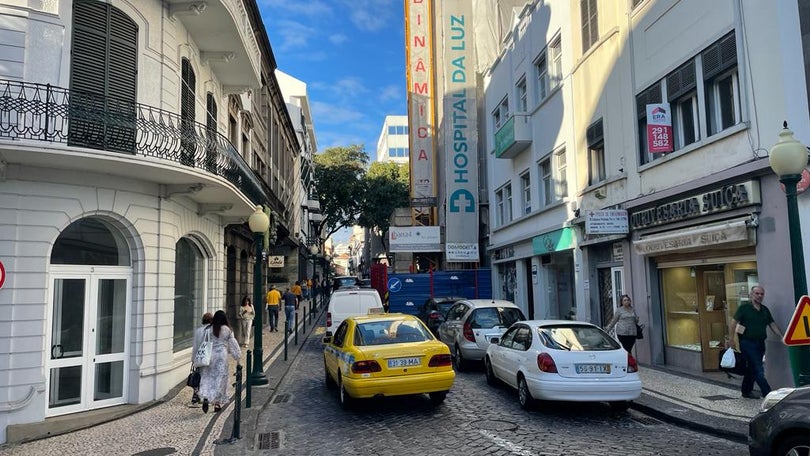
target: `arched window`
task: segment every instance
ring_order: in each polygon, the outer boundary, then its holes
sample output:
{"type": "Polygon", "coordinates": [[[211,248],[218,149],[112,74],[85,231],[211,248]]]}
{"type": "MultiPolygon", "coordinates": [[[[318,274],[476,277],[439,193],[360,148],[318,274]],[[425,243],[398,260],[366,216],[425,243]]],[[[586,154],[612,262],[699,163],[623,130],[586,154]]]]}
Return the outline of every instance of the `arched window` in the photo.
{"type": "Polygon", "coordinates": [[[193,333],[203,314],[204,292],[204,257],[199,247],[190,238],[181,238],[176,244],[175,277],[174,310],[174,352],[190,347],[193,341],[193,333]]]}
{"type": "Polygon", "coordinates": [[[87,217],[72,223],[63,231],[55,242],[51,257],[51,264],[90,265],[123,266],[130,266],[130,261],[129,249],[126,242],[120,234],[118,230],[99,218],[93,217],[87,217]]]}

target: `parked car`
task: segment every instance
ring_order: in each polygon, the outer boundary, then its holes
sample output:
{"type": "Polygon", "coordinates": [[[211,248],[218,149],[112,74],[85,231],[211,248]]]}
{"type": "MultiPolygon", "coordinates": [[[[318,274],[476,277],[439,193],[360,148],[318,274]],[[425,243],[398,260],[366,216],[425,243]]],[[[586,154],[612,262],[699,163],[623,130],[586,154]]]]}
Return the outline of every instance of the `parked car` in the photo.
{"type": "Polygon", "coordinates": [[[810,397],[810,385],[796,388],[782,388],[771,392],[763,400],[760,413],[754,416],[749,424],[749,451],[751,456],[781,456],[806,455],[810,454],[810,397]]]}
{"type": "Polygon", "coordinates": [[[337,276],[333,278],[332,286],[333,292],[341,288],[350,287],[360,287],[361,283],[360,279],[354,276],[337,276]]]}
{"type": "Polygon", "coordinates": [[[517,321],[524,320],[524,313],[511,301],[488,299],[465,299],[455,303],[448,311],[445,317],[445,321],[440,325],[438,331],[440,340],[450,347],[455,369],[461,371],[467,368],[470,362],[482,360],[492,339],[498,339],[508,327],[517,321]]]}
{"type": "Polygon", "coordinates": [[[493,386],[502,381],[518,391],[519,404],[527,410],[538,400],[573,401],[607,401],[615,408],[626,409],[631,401],[640,396],[642,387],[636,360],[614,339],[606,332],[597,326],[589,323],[563,320],[531,320],[514,323],[503,335],[498,342],[489,346],[484,360],[487,382],[493,386]]]}
{"type": "Polygon", "coordinates": [[[458,301],[465,299],[464,297],[446,296],[428,298],[418,309],[417,315],[435,335],[438,335],[438,328],[445,319],[446,312],[458,301]]]}
{"type": "Polygon", "coordinates": [[[370,288],[372,287],[371,280],[370,278],[363,278],[365,279],[360,279],[359,284],[360,287],[363,288],[370,288]]]}
{"type": "Polygon", "coordinates": [[[326,334],[333,334],[335,329],[340,325],[343,320],[349,317],[385,312],[379,293],[374,289],[347,288],[333,292],[328,303],[326,321],[326,334]]]}
{"type": "Polygon", "coordinates": [[[434,405],[442,404],[454,382],[455,374],[452,368],[451,357],[447,346],[436,339],[419,319],[409,314],[390,314],[349,317],[340,324],[333,336],[324,337],[324,360],[325,378],[327,385],[337,385],[340,405],[348,408],[354,399],[381,396],[415,395],[427,393],[434,405]]]}

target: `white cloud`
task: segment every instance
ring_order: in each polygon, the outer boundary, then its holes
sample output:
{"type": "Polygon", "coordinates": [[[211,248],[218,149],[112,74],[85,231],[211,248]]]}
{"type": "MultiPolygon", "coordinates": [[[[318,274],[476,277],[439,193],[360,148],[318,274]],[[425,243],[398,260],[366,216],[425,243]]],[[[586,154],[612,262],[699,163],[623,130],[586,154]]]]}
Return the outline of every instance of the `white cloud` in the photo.
{"type": "Polygon", "coordinates": [[[382,30],[387,24],[390,19],[394,16],[395,12],[403,12],[401,2],[392,0],[365,0],[360,7],[356,0],[342,0],[345,10],[349,12],[351,22],[359,29],[365,31],[375,31],[382,30]]]}
{"type": "Polygon", "coordinates": [[[334,125],[340,124],[344,125],[348,122],[358,121],[364,117],[364,114],[356,110],[339,105],[319,101],[315,101],[311,104],[313,115],[313,120],[319,125],[329,124],[334,125]]]}
{"type": "Polygon", "coordinates": [[[326,2],[318,0],[308,0],[304,1],[296,0],[260,0],[261,5],[279,10],[279,12],[289,13],[290,16],[302,16],[300,15],[315,17],[328,17],[333,14],[333,8],[326,2]]]}
{"type": "Polygon", "coordinates": [[[288,51],[306,48],[308,44],[308,38],[316,32],[313,28],[296,21],[285,20],[279,21],[274,34],[271,32],[268,34],[278,36],[282,39],[280,43],[272,43],[271,45],[281,51],[288,51]]]}
{"type": "Polygon", "coordinates": [[[329,40],[332,44],[339,45],[343,44],[344,42],[348,41],[348,37],[344,34],[340,33],[336,33],[329,36],[329,40]]]}
{"type": "Polygon", "coordinates": [[[378,96],[381,102],[393,101],[397,101],[402,99],[405,90],[404,86],[398,85],[389,85],[381,88],[378,96]]]}

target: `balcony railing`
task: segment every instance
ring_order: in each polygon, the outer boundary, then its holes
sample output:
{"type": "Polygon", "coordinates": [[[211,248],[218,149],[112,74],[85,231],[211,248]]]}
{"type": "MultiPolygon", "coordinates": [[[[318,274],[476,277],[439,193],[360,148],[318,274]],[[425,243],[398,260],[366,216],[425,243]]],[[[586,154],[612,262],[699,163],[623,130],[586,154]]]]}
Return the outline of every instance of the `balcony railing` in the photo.
{"type": "Polygon", "coordinates": [[[246,163],[226,137],[200,123],[184,119],[176,114],[150,106],[116,98],[69,90],[55,86],[0,79],[0,138],[41,141],[66,144],[73,147],[90,148],[172,161],[185,166],[201,169],[226,179],[255,204],[268,204],[270,192],[267,186],[246,163]]]}

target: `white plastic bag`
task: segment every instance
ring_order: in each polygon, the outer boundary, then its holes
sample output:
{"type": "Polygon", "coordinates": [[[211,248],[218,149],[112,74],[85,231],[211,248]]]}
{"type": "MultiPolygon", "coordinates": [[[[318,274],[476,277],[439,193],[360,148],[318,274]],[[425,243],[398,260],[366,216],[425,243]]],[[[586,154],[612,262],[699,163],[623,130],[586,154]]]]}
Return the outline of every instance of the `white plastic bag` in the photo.
{"type": "Polygon", "coordinates": [[[733,348],[728,348],[724,353],[721,359],[720,368],[732,369],[735,367],[736,361],[735,353],[733,348]]]}
{"type": "Polygon", "coordinates": [[[210,328],[204,331],[205,335],[203,340],[198,348],[193,361],[193,366],[194,368],[206,366],[209,366],[211,359],[212,343],[210,340],[210,328]]]}

